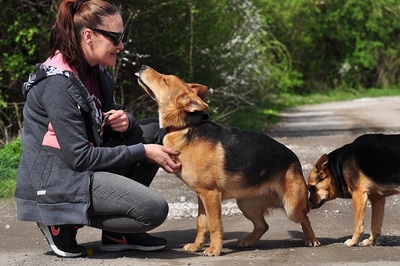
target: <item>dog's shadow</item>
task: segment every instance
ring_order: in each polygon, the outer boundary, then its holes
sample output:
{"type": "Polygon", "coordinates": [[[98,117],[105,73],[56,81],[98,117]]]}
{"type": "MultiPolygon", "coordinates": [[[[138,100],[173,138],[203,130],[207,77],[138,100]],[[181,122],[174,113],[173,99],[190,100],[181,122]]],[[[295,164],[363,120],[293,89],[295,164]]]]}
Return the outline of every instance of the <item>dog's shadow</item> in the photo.
{"type": "MultiPolygon", "coordinates": [[[[383,246],[387,247],[392,246],[400,246],[400,236],[394,235],[380,235],[378,238],[377,242],[377,246],[383,246]]],[[[344,244],[345,241],[352,238],[352,235],[346,235],[348,236],[343,236],[339,238],[321,237],[317,237],[319,241],[320,241],[322,246],[326,245],[339,244],[344,244]]],[[[297,238],[302,241],[303,239],[303,233],[300,231],[290,231],[288,232],[294,239],[297,238]]],[[[368,238],[370,234],[362,234],[361,239],[361,241],[368,238]]]]}
{"type": "MultiPolygon", "coordinates": [[[[90,251],[87,257],[94,260],[99,259],[104,260],[125,257],[129,257],[146,260],[150,257],[156,259],[169,259],[188,258],[196,256],[201,256],[203,252],[190,253],[183,250],[185,244],[193,242],[196,234],[196,229],[191,229],[187,230],[179,230],[159,232],[152,235],[168,239],[168,245],[164,250],[152,252],[130,251],[108,252],[103,252],[99,250],[100,241],[96,241],[82,244],[90,251]]],[[[224,255],[253,250],[271,250],[276,249],[299,248],[304,247],[303,231],[287,231],[291,238],[275,239],[268,239],[268,236],[256,242],[253,247],[245,248],[240,248],[236,247],[237,240],[246,237],[249,233],[240,231],[232,232],[228,232],[224,233],[224,249],[222,253],[224,255]]],[[[400,246],[400,236],[395,236],[381,235],[378,239],[378,246],[400,246]]],[[[351,238],[351,235],[338,238],[320,237],[317,236],[322,246],[337,244],[343,244],[346,240],[351,238]]],[[[366,239],[369,235],[363,234],[361,239],[366,239]]],[[[204,247],[205,249],[209,244],[208,240],[204,247]]]]}
{"type": "MultiPolygon", "coordinates": [[[[290,238],[276,239],[268,239],[268,236],[261,240],[257,241],[253,247],[245,248],[236,248],[236,241],[247,236],[247,232],[229,232],[224,234],[224,238],[229,240],[224,243],[224,247],[231,250],[227,253],[232,253],[244,251],[253,249],[264,250],[280,249],[291,248],[300,248],[305,247],[304,242],[304,236],[303,232],[294,230],[286,232],[290,235],[290,238]]],[[[379,236],[377,246],[388,247],[392,247],[400,246],[400,236],[381,235],[379,236]]],[[[334,245],[334,244],[343,245],[346,240],[351,238],[353,236],[349,235],[338,238],[321,237],[317,237],[321,244],[321,246],[334,245]]],[[[370,236],[367,234],[363,234],[361,238],[363,240],[368,238],[370,236]]]]}
{"type": "MultiPolygon", "coordinates": [[[[377,246],[389,247],[392,246],[400,246],[400,236],[393,235],[395,236],[387,235],[380,235],[378,238],[376,247],[377,246]]],[[[343,244],[344,246],[345,241],[352,238],[352,235],[349,235],[338,238],[334,238],[320,237],[318,238],[322,245],[343,244]]],[[[361,239],[361,241],[368,238],[370,234],[362,234],[361,239]]]]}

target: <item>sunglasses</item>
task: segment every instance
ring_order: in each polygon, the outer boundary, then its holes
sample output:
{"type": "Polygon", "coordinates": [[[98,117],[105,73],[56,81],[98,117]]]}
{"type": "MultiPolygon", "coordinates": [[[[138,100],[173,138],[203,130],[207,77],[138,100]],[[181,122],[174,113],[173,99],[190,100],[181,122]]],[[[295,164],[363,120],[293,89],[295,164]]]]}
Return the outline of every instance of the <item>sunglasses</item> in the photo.
{"type": "Polygon", "coordinates": [[[97,32],[106,37],[110,38],[115,46],[117,46],[122,40],[124,36],[125,32],[125,31],[121,33],[114,32],[102,30],[100,29],[92,28],[91,30],[95,32],[97,32]]]}

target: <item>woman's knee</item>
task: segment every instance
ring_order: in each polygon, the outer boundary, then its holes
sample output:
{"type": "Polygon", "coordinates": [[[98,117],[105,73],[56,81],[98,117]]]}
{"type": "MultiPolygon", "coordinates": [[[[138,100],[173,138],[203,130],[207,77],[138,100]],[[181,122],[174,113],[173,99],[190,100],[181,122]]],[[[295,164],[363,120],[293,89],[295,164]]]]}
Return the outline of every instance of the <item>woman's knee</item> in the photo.
{"type": "Polygon", "coordinates": [[[168,215],[169,211],[169,206],[167,202],[164,199],[160,199],[156,205],[151,205],[154,207],[152,208],[151,209],[151,213],[148,218],[149,222],[151,223],[151,227],[155,228],[162,224],[166,219],[168,215]]]}

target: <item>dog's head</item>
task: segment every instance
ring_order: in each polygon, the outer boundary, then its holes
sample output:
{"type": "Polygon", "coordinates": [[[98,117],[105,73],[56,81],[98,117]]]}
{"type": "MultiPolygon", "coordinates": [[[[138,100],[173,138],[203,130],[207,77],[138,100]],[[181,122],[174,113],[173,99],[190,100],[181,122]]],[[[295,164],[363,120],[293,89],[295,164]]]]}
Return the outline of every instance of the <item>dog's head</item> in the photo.
{"type": "Polygon", "coordinates": [[[311,171],[308,178],[307,184],[309,192],[309,201],[312,208],[319,208],[327,201],[337,198],[337,193],[332,174],[330,172],[327,165],[329,160],[328,156],[325,154],[320,157],[320,158],[315,165],[311,171]]]}
{"type": "Polygon", "coordinates": [[[165,75],[160,73],[148,66],[142,66],[140,71],[136,74],[140,85],[152,99],[156,101],[159,109],[160,123],[161,127],[173,127],[178,129],[188,127],[195,114],[199,112],[202,112],[208,109],[208,105],[203,101],[207,95],[208,89],[206,86],[200,84],[188,83],[173,75],[165,75]]]}

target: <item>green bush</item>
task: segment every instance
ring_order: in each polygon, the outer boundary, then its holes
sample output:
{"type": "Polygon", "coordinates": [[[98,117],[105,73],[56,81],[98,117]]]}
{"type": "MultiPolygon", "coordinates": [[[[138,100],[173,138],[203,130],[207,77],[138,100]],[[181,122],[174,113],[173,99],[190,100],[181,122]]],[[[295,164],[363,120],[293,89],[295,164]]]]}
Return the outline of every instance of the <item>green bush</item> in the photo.
{"type": "Polygon", "coordinates": [[[22,150],[21,146],[21,142],[20,138],[7,145],[2,149],[0,149],[0,198],[7,198],[12,196],[15,190],[16,182],[17,170],[22,150]]]}
{"type": "MultiPolygon", "coordinates": [[[[292,71],[300,73],[303,83],[299,83],[294,92],[301,94],[312,92],[324,92],[338,88],[343,89],[380,88],[399,84],[400,63],[399,56],[400,43],[399,24],[400,7],[398,0],[378,0],[370,1],[348,0],[325,1],[303,0],[286,0],[282,1],[268,0],[252,0],[258,7],[264,19],[265,26],[286,48],[291,55],[292,65],[292,71]]],[[[294,79],[289,76],[289,81],[294,79]]]]}

